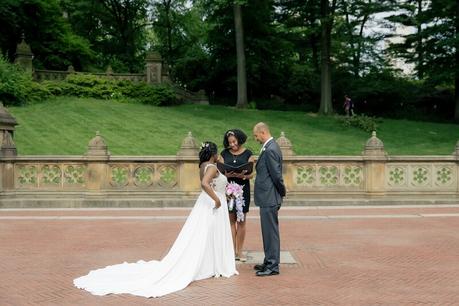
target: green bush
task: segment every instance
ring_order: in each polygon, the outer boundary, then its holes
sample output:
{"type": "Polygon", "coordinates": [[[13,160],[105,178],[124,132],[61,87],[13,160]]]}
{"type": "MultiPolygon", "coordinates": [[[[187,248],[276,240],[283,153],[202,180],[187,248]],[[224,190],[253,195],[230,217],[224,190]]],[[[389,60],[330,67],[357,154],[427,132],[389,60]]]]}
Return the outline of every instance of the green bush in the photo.
{"type": "Polygon", "coordinates": [[[377,131],[377,122],[380,122],[380,120],[374,117],[372,117],[364,115],[356,115],[354,116],[349,116],[339,117],[339,119],[343,125],[343,126],[348,127],[355,127],[363,130],[367,132],[377,131]]]}
{"type": "Polygon", "coordinates": [[[51,93],[48,89],[40,84],[33,81],[30,73],[25,71],[18,65],[9,63],[6,59],[0,56],[0,101],[7,105],[23,105],[27,103],[39,102],[49,97],[51,93]]]}
{"type": "Polygon", "coordinates": [[[26,103],[38,103],[43,101],[50,97],[52,94],[47,88],[40,83],[32,81],[29,86],[26,97],[26,103]]]}
{"type": "Polygon", "coordinates": [[[7,105],[24,105],[27,101],[27,96],[29,92],[32,81],[32,79],[30,75],[24,71],[18,66],[10,63],[4,58],[0,55],[0,101],[7,105]]]}
{"type": "Polygon", "coordinates": [[[43,86],[52,94],[56,96],[67,96],[88,97],[101,99],[134,100],[141,103],[158,106],[174,105],[178,103],[174,91],[170,86],[164,85],[151,85],[140,82],[138,83],[126,80],[114,80],[106,77],[100,76],[80,74],[71,74],[63,81],[47,81],[43,82],[43,86]]]}

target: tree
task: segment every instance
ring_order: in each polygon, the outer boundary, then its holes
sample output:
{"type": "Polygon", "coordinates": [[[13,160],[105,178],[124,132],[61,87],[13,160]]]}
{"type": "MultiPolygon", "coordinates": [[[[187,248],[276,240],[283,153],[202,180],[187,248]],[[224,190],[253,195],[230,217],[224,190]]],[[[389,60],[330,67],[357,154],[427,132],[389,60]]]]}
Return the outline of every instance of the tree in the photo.
{"type": "Polygon", "coordinates": [[[63,12],[57,0],[22,0],[18,1],[10,0],[5,0],[0,7],[0,28],[2,28],[2,35],[0,35],[0,46],[2,53],[7,55],[11,61],[14,57],[16,46],[20,41],[23,33],[27,42],[35,56],[34,61],[34,67],[53,69],[66,69],[70,65],[74,65],[77,69],[93,60],[94,55],[87,40],[72,31],[67,19],[63,17],[63,12]]]}
{"type": "Polygon", "coordinates": [[[62,5],[66,11],[73,29],[76,33],[88,39],[91,43],[92,47],[98,54],[99,59],[98,68],[111,64],[115,70],[128,70],[131,72],[136,72],[143,69],[146,43],[147,9],[148,0],[142,0],[62,0],[62,5]]]}
{"type": "Polygon", "coordinates": [[[321,26],[321,96],[319,112],[327,116],[333,112],[332,99],[331,74],[331,63],[330,59],[331,45],[331,33],[333,25],[337,0],[332,0],[331,5],[329,0],[320,0],[321,8],[321,18],[320,22],[321,26]]]}
{"type": "Polygon", "coordinates": [[[246,65],[243,28],[242,15],[241,4],[237,2],[233,3],[234,15],[235,32],[236,48],[237,70],[237,102],[236,106],[240,108],[244,108],[248,106],[247,95],[246,65]]]}
{"type": "MultiPolygon", "coordinates": [[[[274,24],[274,11],[273,0],[251,0],[241,7],[243,13],[242,18],[247,80],[247,100],[261,100],[265,101],[282,92],[285,81],[285,77],[288,73],[286,67],[291,56],[287,50],[285,40],[274,24]]],[[[237,66],[234,11],[234,2],[227,0],[220,1],[202,0],[203,12],[203,19],[208,27],[207,42],[205,48],[209,54],[209,82],[207,87],[210,92],[214,92],[216,97],[220,97],[233,99],[237,97],[237,66]]]]}
{"type": "Polygon", "coordinates": [[[343,17],[337,20],[335,40],[338,45],[336,48],[336,53],[340,66],[346,68],[356,77],[362,76],[366,72],[370,71],[370,67],[377,66],[385,66],[382,56],[382,52],[376,48],[377,43],[384,39],[386,35],[373,30],[371,33],[365,33],[365,29],[376,14],[388,12],[393,10],[394,0],[381,0],[377,1],[371,0],[353,0],[342,2],[341,9],[343,17]]]}
{"type": "Polygon", "coordinates": [[[320,4],[315,0],[298,1],[284,0],[277,0],[276,8],[277,21],[281,24],[280,29],[284,37],[293,44],[292,47],[298,59],[298,63],[307,64],[313,68],[316,72],[320,72],[319,58],[320,36],[321,32],[320,23],[320,4]]]}
{"type": "Polygon", "coordinates": [[[391,45],[392,52],[398,56],[402,57],[415,65],[418,79],[424,81],[430,88],[455,86],[454,119],[459,122],[459,107],[457,83],[458,71],[457,56],[458,39],[457,35],[458,27],[458,2],[455,0],[438,0],[434,1],[420,0],[406,0],[401,2],[400,7],[405,9],[407,13],[389,17],[389,20],[411,27],[415,29],[414,33],[403,36],[405,40],[401,43],[391,45]]]}

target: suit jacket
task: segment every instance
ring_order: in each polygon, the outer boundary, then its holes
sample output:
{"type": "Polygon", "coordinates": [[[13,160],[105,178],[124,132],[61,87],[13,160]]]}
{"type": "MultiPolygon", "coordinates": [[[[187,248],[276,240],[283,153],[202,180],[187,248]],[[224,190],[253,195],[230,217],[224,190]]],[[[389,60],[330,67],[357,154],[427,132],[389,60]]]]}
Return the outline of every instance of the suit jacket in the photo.
{"type": "Polygon", "coordinates": [[[273,138],[266,145],[264,149],[261,153],[256,164],[256,176],[254,188],[254,200],[256,206],[267,207],[281,205],[282,201],[282,197],[286,196],[286,191],[282,175],[282,154],[279,146],[273,138]]]}

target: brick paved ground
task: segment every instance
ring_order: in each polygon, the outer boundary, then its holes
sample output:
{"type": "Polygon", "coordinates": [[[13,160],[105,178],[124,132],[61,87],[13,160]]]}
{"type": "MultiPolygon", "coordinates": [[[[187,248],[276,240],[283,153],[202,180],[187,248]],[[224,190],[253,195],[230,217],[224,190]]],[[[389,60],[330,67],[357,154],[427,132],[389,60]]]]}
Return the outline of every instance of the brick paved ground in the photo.
{"type": "MultiPolygon", "coordinates": [[[[164,256],[180,229],[189,209],[49,210],[0,210],[0,305],[224,305],[280,305],[459,305],[459,205],[429,207],[332,207],[282,208],[281,213],[281,229],[282,249],[290,252],[297,261],[297,265],[283,265],[279,276],[260,278],[255,276],[251,265],[238,265],[240,275],[229,279],[209,279],[193,283],[184,290],[156,299],[146,299],[129,295],[114,295],[97,297],[73,287],[72,279],[85,274],[91,269],[127,261],[158,259],[164,256]]],[[[258,251],[262,249],[257,211],[253,210],[250,215],[246,245],[247,250],[258,251]]]]}

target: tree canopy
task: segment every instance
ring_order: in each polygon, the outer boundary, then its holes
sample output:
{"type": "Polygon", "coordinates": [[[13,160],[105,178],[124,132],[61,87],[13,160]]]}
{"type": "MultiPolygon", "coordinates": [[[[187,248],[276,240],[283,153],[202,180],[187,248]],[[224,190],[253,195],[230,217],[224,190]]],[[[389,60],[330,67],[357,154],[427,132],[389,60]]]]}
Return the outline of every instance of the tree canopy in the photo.
{"type": "Polygon", "coordinates": [[[0,48],[3,55],[13,62],[17,45],[23,36],[35,55],[33,67],[64,70],[71,64],[79,71],[104,71],[109,64],[116,72],[139,72],[144,70],[144,59],[147,51],[158,51],[170,69],[171,78],[178,84],[192,90],[204,89],[213,103],[249,106],[260,108],[317,111],[326,114],[343,112],[344,94],[350,95],[355,105],[356,112],[370,115],[408,117],[416,116],[459,121],[458,74],[458,2],[453,0],[252,0],[3,0],[0,6],[0,48]]]}

